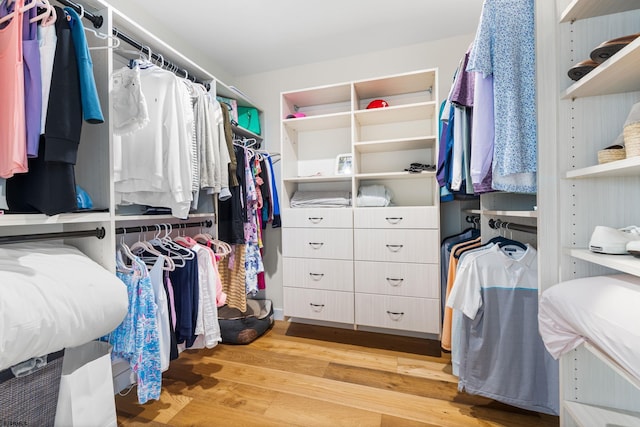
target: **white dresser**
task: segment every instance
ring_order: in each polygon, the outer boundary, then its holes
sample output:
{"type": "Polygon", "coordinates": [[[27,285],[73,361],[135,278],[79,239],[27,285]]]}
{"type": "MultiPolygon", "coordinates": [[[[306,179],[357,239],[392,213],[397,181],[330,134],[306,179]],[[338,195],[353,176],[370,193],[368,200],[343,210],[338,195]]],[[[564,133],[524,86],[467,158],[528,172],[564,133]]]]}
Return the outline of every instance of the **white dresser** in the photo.
{"type": "Polygon", "coordinates": [[[282,129],[282,236],[284,304],[285,317],[339,323],[396,333],[440,334],[440,291],[439,276],[440,210],[435,168],[413,173],[406,171],[413,162],[433,166],[437,160],[438,123],[437,70],[422,70],[416,72],[283,93],[281,97],[282,129]],[[290,208],[290,201],[298,191],[338,191],[351,193],[352,206],[331,208],[321,207],[290,208]],[[391,195],[391,205],[384,207],[360,206],[357,197],[360,187],[373,185],[384,186],[391,195]],[[351,170],[340,170],[337,165],[338,157],[351,159],[351,170]],[[369,102],[379,99],[388,101],[389,107],[368,109],[369,102]],[[295,113],[303,113],[304,117],[286,118],[295,113]]]}

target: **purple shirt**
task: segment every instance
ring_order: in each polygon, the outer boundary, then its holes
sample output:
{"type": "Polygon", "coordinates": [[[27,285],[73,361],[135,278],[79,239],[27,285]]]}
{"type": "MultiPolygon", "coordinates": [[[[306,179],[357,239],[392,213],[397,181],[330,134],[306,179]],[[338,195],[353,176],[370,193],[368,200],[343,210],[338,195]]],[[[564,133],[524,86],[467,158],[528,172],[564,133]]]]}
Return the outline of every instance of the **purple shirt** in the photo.
{"type": "Polygon", "coordinates": [[[23,63],[24,67],[25,103],[26,137],[27,157],[37,157],[40,135],[40,128],[42,109],[42,92],[41,69],[39,46],[37,35],[37,30],[38,22],[31,23],[30,20],[37,16],[37,7],[32,7],[23,13],[23,63]]]}
{"type": "Polygon", "coordinates": [[[492,167],[494,140],[494,114],[493,91],[493,76],[482,77],[482,73],[474,72],[475,76],[474,103],[474,119],[472,123],[471,139],[472,143],[470,169],[473,186],[477,193],[484,188],[490,191],[491,187],[490,182],[486,183],[486,178],[490,172],[492,167]]]}
{"type": "Polygon", "coordinates": [[[461,106],[470,107],[474,107],[474,77],[472,73],[466,71],[467,65],[469,58],[469,50],[465,54],[462,65],[459,69],[455,79],[451,92],[450,101],[461,106]]]}

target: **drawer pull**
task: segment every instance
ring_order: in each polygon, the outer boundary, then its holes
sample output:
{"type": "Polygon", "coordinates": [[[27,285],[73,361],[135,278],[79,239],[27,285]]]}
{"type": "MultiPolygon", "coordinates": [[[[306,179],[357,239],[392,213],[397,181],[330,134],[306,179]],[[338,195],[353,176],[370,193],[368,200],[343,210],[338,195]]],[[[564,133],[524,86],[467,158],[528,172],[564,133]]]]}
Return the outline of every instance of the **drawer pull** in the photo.
{"type": "Polygon", "coordinates": [[[314,224],[316,224],[320,223],[323,219],[323,217],[309,217],[308,220],[314,224]]]}
{"type": "Polygon", "coordinates": [[[324,309],[325,305],[323,304],[316,304],[310,303],[310,305],[313,311],[316,312],[320,312],[324,309]]]}
{"type": "Polygon", "coordinates": [[[387,277],[386,279],[391,286],[396,287],[400,286],[402,283],[404,279],[402,278],[391,278],[387,277]]]}
{"type": "Polygon", "coordinates": [[[403,245],[386,245],[386,246],[390,251],[395,252],[399,252],[403,247],[403,245]]]}
{"type": "Polygon", "coordinates": [[[399,321],[404,315],[406,313],[402,312],[397,312],[387,311],[387,313],[391,319],[391,320],[395,321],[399,321]]]}
{"type": "Polygon", "coordinates": [[[317,242],[309,242],[309,245],[314,249],[320,249],[324,244],[325,243],[317,242]]]}
{"type": "Polygon", "coordinates": [[[325,274],[317,273],[309,273],[309,274],[314,281],[318,281],[322,279],[324,275],[325,274]]]}
{"type": "Polygon", "coordinates": [[[389,224],[399,224],[402,219],[404,219],[400,216],[389,216],[385,218],[389,224]]]}

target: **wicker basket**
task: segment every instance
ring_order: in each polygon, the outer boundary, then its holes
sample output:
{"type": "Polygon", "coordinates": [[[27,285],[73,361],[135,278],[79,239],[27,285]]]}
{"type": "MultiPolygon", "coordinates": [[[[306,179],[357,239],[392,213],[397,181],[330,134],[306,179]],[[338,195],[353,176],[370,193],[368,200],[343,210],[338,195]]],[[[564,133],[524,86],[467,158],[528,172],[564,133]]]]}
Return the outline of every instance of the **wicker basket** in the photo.
{"type": "Polygon", "coordinates": [[[47,362],[45,366],[26,376],[15,377],[9,368],[0,372],[0,426],[53,426],[55,418],[58,400],[59,388],[61,377],[64,350],[47,356],[47,362]]]}
{"type": "Polygon", "coordinates": [[[624,133],[624,142],[626,149],[626,156],[627,158],[636,156],[640,156],[640,122],[633,123],[624,127],[623,135],[624,133]]]}
{"type": "Polygon", "coordinates": [[[620,146],[614,146],[620,148],[615,148],[611,147],[598,151],[597,155],[599,164],[602,164],[624,159],[626,156],[626,151],[624,147],[620,146]]]}

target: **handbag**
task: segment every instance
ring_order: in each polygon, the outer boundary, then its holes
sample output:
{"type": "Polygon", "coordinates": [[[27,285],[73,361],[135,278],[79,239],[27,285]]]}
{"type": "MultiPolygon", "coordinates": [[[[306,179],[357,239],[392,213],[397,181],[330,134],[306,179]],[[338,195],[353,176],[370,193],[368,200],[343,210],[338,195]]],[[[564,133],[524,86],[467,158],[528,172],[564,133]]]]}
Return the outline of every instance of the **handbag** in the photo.
{"type": "Polygon", "coordinates": [[[249,107],[237,106],[238,114],[238,122],[239,126],[252,132],[258,135],[262,134],[261,133],[260,120],[258,110],[253,107],[249,107]]]}

